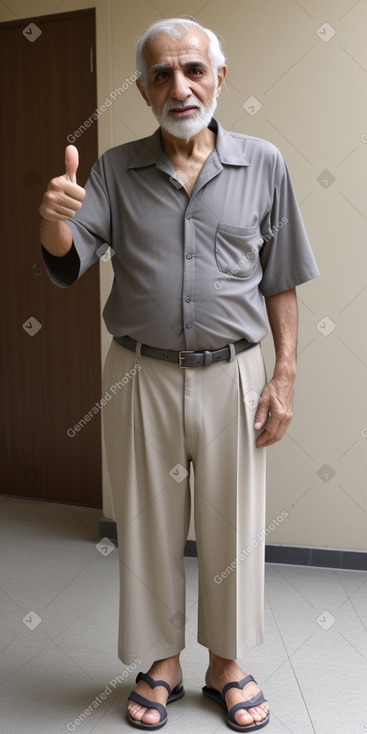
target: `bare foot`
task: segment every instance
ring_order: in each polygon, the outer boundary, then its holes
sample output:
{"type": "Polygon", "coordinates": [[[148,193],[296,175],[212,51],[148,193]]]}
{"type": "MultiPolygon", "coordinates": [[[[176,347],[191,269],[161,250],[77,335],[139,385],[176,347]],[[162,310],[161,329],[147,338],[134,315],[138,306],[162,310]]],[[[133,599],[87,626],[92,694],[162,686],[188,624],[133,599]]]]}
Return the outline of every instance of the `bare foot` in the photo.
{"type": "MultiPolygon", "coordinates": [[[[246,675],[237,664],[235,661],[218,657],[211,653],[209,666],[206,675],[206,683],[208,687],[213,688],[221,693],[223,688],[227,683],[243,679],[246,675]]],[[[269,707],[267,703],[263,703],[258,706],[248,709],[238,709],[233,716],[237,724],[241,726],[246,726],[263,721],[269,711],[269,707]]],[[[234,688],[227,691],[225,698],[228,710],[234,705],[246,701],[259,693],[259,688],[256,683],[251,681],[242,690],[234,688]]]]}
{"type": "MultiPolygon", "coordinates": [[[[172,690],[182,681],[182,672],[179,660],[179,655],[173,657],[161,660],[155,661],[147,673],[155,680],[163,680],[167,682],[172,690]]],[[[161,715],[157,709],[143,707],[131,700],[128,700],[128,711],[131,717],[146,724],[156,724],[160,722],[161,715]]],[[[156,702],[166,706],[168,696],[168,692],[166,688],[162,686],[158,686],[152,689],[146,681],[139,681],[134,690],[141,695],[153,702],[156,702]]]]}

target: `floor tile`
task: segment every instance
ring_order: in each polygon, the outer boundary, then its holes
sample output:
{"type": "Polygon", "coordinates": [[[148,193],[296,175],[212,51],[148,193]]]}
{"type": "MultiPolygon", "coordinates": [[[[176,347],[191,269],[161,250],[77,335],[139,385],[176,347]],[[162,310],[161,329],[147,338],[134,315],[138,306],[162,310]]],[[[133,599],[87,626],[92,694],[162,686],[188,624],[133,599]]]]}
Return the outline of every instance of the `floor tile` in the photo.
{"type": "MultiPolygon", "coordinates": [[[[138,668],[131,670],[117,658],[117,640],[119,591],[118,578],[118,549],[113,549],[106,557],[98,548],[98,530],[99,510],[12,498],[1,497],[0,608],[0,652],[1,734],[59,734],[74,731],[80,734],[119,734],[132,731],[125,718],[126,705],[138,668]]],[[[265,643],[250,650],[240,664],[244,671],[253,675],[266,695],[271,709],[270,724],[263,730],[270,734],[359,734],[367,729],[367,710],[365,704],[365,684],[367,677],[367,574],[362,572],[267,564],[265,571],[265,643]]],[[[186,694],[184,699],[168,707],[169,721],[164,730],[166,734],[224,734],[229,731],[225,721],[225,709],[201,695],[209,654],[197,641],[197,559],[188,557],[185,561],[187,587],[186,600],[186,647],[181,656],[186,694]]]]}

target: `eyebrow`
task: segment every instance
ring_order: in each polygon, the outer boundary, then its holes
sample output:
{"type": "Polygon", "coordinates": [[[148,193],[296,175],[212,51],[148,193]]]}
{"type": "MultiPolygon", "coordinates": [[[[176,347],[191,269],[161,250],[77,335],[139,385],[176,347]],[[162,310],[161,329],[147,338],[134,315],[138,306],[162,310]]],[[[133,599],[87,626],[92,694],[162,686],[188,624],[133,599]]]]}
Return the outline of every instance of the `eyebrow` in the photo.
{"type": "MultiPolygon", "coordinates": [[[[197,67],[206,68],[206,64],[201,60],[195,61],[190,61],[183,64],[181,68],[185,69],[190,68],[195,68],[197,67]]],[[[162,71],[167,71],[172,68],[169,64],[156,64],[149,69],[152,74],[158,73],[162,71]]]]}

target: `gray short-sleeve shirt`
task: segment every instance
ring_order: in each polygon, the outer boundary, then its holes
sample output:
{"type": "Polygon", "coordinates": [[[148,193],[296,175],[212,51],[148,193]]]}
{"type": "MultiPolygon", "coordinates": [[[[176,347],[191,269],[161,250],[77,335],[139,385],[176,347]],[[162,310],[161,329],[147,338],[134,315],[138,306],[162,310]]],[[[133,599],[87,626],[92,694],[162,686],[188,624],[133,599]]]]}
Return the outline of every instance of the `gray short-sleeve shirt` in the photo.
{"type": "Polygon", "coordinates": [[[302,221],[287,168],[278,149],[268,141],[226,131],[213,119],[209,126],[216,132],[216,147],[204,163],[190,198],[185,189],[183,172],[176,171],[162,149],[160,128],[150,137],[118,146],[106,152],[93,167],[86,185],[86,198],[74,219],[66,221],[73,234],[73,249],[63,258],[53,257],[43,249],[44,260],[51,279],[60,286],[71,286],[99,257],[108,243],[113,250],[112,263],[115,278],[103,314],[108,330],[115,336],[127,335],[142,343],[169,349],[215,349],[245,337],[252,342],[260,342],[267,333],[265,298],[296,286],[317,276],[319,272],[302,221]]]}

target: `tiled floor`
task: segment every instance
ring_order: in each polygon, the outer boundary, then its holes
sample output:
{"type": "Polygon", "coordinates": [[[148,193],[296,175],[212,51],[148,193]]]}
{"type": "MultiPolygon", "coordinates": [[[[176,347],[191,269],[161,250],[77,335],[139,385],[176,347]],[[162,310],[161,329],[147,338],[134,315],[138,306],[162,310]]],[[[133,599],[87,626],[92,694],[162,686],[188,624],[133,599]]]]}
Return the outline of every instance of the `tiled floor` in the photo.
{"type": "MultiPolygon", "coordinates": [[[[79,734],[116,734],[133,731],[125,720],[126,700],[136,673],[126,672],[116,653],[118,598],[118,561],[116,549],[106,555],[97,550],[99,510],[0,497],[1,532],[0,633],[0,728],[1,734],[59,734],[73,730],[79,734]]],[[[242,666],[258,680],[271,704],[271,722],[263,731],[272,734],[360,734],[367,731],[367,573],[360,572],[266,565],[266,644],[250,651],[242,666]]],[[[187,644],[182,659],[186,697],[168,708],[169,720],[164,730],[168,734],[219,734],[229,731],[224,721],[224,710],[201,695],[207,659],[206,649],[196,643],[196,613],[197,565],[195,559],[187,559],[187,644]]]]}

